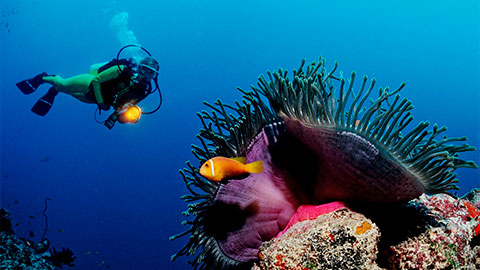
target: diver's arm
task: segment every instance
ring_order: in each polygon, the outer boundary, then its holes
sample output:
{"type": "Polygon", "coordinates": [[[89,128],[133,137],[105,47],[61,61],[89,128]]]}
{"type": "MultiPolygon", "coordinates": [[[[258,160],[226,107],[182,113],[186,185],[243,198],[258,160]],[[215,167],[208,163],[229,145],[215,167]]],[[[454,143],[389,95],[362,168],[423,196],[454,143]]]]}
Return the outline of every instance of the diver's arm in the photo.
{"type": "Polygon", "coordinates": [[[95,78],[91,81],[93,89],[95,98],[97,102],[97,104],[103,104],[104,102],[101,91],[101,86],[100,88],[101,83],[117,78],[125,67],[125,66],[121,65],[123,66],[113,66],[103,71],[95,76],[95,78]]]}

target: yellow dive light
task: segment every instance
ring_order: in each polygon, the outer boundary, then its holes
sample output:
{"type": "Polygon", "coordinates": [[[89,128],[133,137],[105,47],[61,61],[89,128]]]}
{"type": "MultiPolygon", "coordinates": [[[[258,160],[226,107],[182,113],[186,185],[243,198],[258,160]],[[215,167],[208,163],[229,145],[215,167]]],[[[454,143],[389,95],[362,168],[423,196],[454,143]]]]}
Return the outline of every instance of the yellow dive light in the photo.
{"type": "Polygon", "coordinates": [[[136,123],[138,122],[140,118],[142,113],[141,109],[137,105],[131,104],[125,104],[122,109],[117,113],[118,115],[118,122],[123,123],[136,123]]]}
{"type": "Polygon", "coordinates": [[[126,123],[130,123],[134,124],[138,122],[142,114],[141,108],[136,105],[131,103],[127,103],[120,108],[122,109],[118,109],[111,114],[105,122],[104,124],[108,129],[112,129],[115,124],[117,121],[123,124],[126,123]]]}

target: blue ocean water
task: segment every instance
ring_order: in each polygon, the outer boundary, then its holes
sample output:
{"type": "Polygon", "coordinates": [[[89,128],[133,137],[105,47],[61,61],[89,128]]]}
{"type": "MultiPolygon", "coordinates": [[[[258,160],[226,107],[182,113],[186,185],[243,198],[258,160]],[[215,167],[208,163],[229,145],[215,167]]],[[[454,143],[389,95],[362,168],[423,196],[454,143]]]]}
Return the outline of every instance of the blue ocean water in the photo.
{"type": "MultiPolygon", "coordinates": [[[[447,136],[467,136],[470,144],[480,148],[479,108],[480,72],[480,6],[477,0],[445,1],[218,1],[90,0],[78,1],[30,0],[2,0],[1,29],[1,205],[11,211],[17,233],[26,238],[31,230],[39,241],[44,227],[42,212],[45,198],[52,198],[48,205],[49,229],[47,236],[55,247],[70,247],[77,256],[75,269],[185,269],[189,267],[184,258],[170,263],[170,256],[181,248],[187,239],[169,241],[168,237],[184,229],[181,223],[185,206],[179,197],[187,191],[178,171],[186,160],[193,159],[190,148],[200,127],[196,112],[204,109],[203,100],[213,102],[217,97],[228,103],[240,98],[237,86],[248,89],[261,73],[281,67],[291,70],[298,67],[302,58],[312,61],[325,56],[329,67],[337,60],[346,77],[354,70],[361,76],[376,77],[378,86],[396,87],[406,81],[403,95],[413,100],[415,123],[424,120],[448,126],[447,136]],[[165,102],[157,114],[143,116],[137,125],[118,125],[110,130],[94,121],[95,106],[81,103],[67,95],[59,94],[51,111],[44,118],[31,113],[30,108],[42,94],[36,93],[26,97],[16,89],[15,83],[43,71],[67,77],[87,72],[91,64],[111,60],[125,43],[135,41],[146,47],[160,62],[159,82],[165,102]]],[[[459,169],[460,195],[480,184],[479,170],[459,169]]],[[[462,154],[463,158],[480,163],[480,151],[462,154]]],[[[142,104],[148,108],[156,107],[157,97],[153,96],[142,104]]]]}

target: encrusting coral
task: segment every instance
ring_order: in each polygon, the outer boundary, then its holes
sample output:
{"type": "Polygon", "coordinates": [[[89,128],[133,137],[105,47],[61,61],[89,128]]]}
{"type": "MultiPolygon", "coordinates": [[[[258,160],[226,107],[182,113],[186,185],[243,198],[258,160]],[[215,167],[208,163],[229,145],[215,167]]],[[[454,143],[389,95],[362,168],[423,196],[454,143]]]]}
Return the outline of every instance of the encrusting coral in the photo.
{"type": "Polygon", "coordinates": [[[62,268],[66,265],[73,267],[73,263],[76,258],[71,250],[67,248],[63,248],[59,253],[54,248],[49,251],[48,250],[49,243],[47,239],[42,240],[34,245],[32,241],[24,239],[19,239],[16,235],[11,225],[10,214],[7,210],[0,208],[0,269],[11,270],[21,269],[28,270],[50,270],[62,268]]]}
{"type": "MultiPolygon", "coordinates": [[[[438,194],[432,196],[424,195],[405,204],[396,206],[398,211],[394,214],[397,218],[395,222],[401,219],[409,219],[403,223],[399,222],[386,228],[382,220],[391,219],[393,215],[371,216],[382,225],[380,229],[373,221],[362,214],[353,211],[345,207],[323,215],[296,223],[281,236],[264,243],[260,249],[259,260],[252,269],[257,270],[265,269],[274,270],[341,269],[390,269],[394,270],[433,269],[480,269],[480,236],[474,232],[479,223],[476,214],[472,215],[466,205],[478,203],[480,206],[480,201],[468,200],[467,196],[459,199],[444,194],[438,194]],[[385,229],[393,230],[397,233],[403,234],[401,239],[391,236],[385,229]],[[405,224],[413,224],[410,229],[405,224]]],[[[471,192],[480,194],[479,191],[471,192]]],[[[480,211],[475,205],[476,211],[480,211]]]]}
{"type": "Polygon", "coordinates": [[[480,250],[479,235],[475,233],[475,228],[479,223],[478,219],[473,217],[469,211],[466,205],[473,203],[464,199],[456,199],[450,196],[443,194],[432,196],[423,195],[418,199],[409,202],[417,207],[419,211],[432,218],[430,221],[425,224],[421,233],[414,235],[395,245],[390,246],[385,252],[389,263],[389,269],[480,269],[480,250]]]}
{"type": "Polygon", "coordinates": [[[356,74],[347,79],[335,74],[337,65],[328,71],[322,58],[318,62],[305,66],[305,60],[291,77],[283,68],[268,74],[269,80],[262,76],[250,92],[240,89],[244,98],[233,106],[224,104],[219,99],[213,104],[205,103],[213,111],[197,113],[203,125],[198,136],[201,146],[192,145],[192,152],[199,162],[187,162],[187,168],[180,170],[187,188],[191,194],[181,197],[190,204],[184,214],[194,216],[193,220],[184,221],[191,228],[171,239],[190,234],[188,242],[172,259],[182,255],[196,255],[192,262],[195,268],[206,269],[247,269],[258,259],[258,251],[263,243],[270,240],[285,228],[299,206],[306,204],[316,205],[336,201],[383,204],[406,202],[423,194],[447,193],[456,187],[458,180],[454,171],[460,167],[477,168],[476,163],[459,158],[459,153],[476,149],[468,144],[457,144],[467,139],[462,137],[436,139],[447,129],[434,124],[432,130],[426,130],[430,122],[421,122],[413,128],[408,126],[413,119],[411,102],[398,94],[405,84],[392,91],[387,87],[379,89],[378,96],[374,97],[375,80],[368,81],[366,76],[362,79],[359,90],[354,90],[356,74]],[[231,180],[221,184],[208,181],[199,174],[198,165],[215,156],[235,157],[244,156],[248,162],[263,160],[264,172],[260,174],[251,174],[243,180],[231,180]],[[264,103],[265,97],[270,106],[264,103]]]}
{"type": "Polygon", "coordinates": [[[263,244],[260,250],[260,261],[252,268],[257,270],[264,269],[287,269],[296,270],[319,269],[363,269],[367,270],[380,269],[375,263],[378,251],[377,245],[380,235],[379,228],[363,215],[353,212],[346,207],[327,214],[322,215],[315,219],[303,221],[295,224],[283,235],[263,244]]]}

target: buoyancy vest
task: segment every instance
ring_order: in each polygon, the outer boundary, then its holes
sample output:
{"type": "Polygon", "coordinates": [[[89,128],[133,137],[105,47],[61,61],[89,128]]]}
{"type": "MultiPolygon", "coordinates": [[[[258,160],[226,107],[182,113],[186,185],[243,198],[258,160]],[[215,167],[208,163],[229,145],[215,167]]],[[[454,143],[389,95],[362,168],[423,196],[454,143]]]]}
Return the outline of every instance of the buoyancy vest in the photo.
{"type": "Polygon", "coordinates": [[[123,106],[124,103],[131,102],[131,100],[141,101],[142,100],[151,93],[152,88],[150,84],[132,81],[134,74],[133,70],[134,66],[133,62],[129,59],[114,59],[97,69],[99,74],[112,66],[117,66],[121,71],[118,77],[112,80],[107,81],[100,84],[102,96],[105,104],[110,105],[114,107],[123,106]],[[128,91],[124,91],[125,87],[129,87],[128,91]]]}

